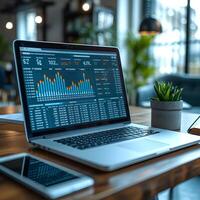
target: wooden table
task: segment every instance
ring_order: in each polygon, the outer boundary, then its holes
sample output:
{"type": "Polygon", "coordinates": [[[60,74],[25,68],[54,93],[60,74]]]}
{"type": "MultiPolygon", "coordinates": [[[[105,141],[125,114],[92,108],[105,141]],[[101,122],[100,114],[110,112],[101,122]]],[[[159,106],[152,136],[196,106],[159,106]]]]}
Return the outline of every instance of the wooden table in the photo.
{"type": "MultiPolygon", "coordinates": [[[[113,199],[126,200],[132,199],[137,200],[146,200],[152,198],[159,192],[167,188],[172,187],[183,181],[195,176],[200,175],[200,146],[197,145],[187,148],[162,156],[143,162],[112,172],[104,172],[91,168],[54,154],[37,149],[31,148],[26,141],[22,125],[0,124],[0,156],[21,152],[28,152],[55,162],[64,166],[75,169],[88,175],[95,179],[95,186],[65,197],[61,198],[66,200],[77,199],[91,200],[104,199],[115,200],[113,199]]],[[[44,198],[15,182],[3,175],[0,175],[0,199],[10,200],[8,199],[33,200],[39,200],[44,198]]],[[[150,109],[145,109],[131,107],[131,117],[134,122],[149,125],[150,123],[150,109]]],[[[0,109],[0,114],[16,112],[21,109],[18,107],[8,107],[0,109]]]]}

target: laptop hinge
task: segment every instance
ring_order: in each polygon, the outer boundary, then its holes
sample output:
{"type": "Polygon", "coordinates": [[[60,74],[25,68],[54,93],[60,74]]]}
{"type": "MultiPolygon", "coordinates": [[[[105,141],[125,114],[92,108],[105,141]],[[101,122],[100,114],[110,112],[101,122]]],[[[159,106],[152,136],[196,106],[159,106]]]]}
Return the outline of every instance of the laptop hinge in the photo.
{"type": "Polygon", "coordinates": [[[127,121],[122,124],[126,124],[124,125],[129,124],[132,123],[130,122],[132,121],[127,121]]]}
{"type": "Polygon", "coordinates": [[[32,144],[32,141],[40,139],[46,139],[48,137],[44,135],[45,136],[40,136],[34,137],[29,139],[29,140],[32,144]]]}

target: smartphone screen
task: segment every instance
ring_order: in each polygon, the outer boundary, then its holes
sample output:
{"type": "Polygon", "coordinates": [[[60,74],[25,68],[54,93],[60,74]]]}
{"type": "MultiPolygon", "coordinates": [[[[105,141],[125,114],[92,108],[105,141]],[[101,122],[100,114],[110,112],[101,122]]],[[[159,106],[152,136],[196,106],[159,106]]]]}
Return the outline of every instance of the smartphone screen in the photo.
{"type": "Polygon", "coordinates": [[[17,173],[21,176],[25,177],[46,187],[61,183],[67,181],[79,178],[78,176],[74,175],[63,170],[50,165],[34,158],[29,156],[24,156],[19,158],[1,163],[0,165],[1,165],[17,173]]]}

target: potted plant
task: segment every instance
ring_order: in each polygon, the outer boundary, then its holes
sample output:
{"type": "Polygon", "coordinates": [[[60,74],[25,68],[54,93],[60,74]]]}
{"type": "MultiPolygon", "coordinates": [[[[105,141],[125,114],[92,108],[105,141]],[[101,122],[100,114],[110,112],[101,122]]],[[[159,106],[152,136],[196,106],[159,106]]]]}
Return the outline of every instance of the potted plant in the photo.
{"type": "Polygon", "coordinates": [[[181,119],[182,103],[183,105],[182,98],[182,91],[183,89],[173,85],[172,83],[166,82],[158,82],[156,81],[154,85],[154,89],[157,96],[151,99],[151,125],[154,127],[162,128],[172,130],[179,130],[181,125],[181,119]]]}
{"type": "Polygon", "coordinates": [[[136,36],[130,33],[129,33],[126,40],[127,50],[128,48],[129,65],[130,65],[125,72],[126,75],[125,78],[127,89],[129,96],[129,102],[134,104],[135,92],[137,88],[144,85],[148,82],[150,77],[155,74],[155,66],[153,65],[154,61],[153,57],[150,55],[149,51],[155,37],[156,36],[150,35],[142,35],[136,36]]]}

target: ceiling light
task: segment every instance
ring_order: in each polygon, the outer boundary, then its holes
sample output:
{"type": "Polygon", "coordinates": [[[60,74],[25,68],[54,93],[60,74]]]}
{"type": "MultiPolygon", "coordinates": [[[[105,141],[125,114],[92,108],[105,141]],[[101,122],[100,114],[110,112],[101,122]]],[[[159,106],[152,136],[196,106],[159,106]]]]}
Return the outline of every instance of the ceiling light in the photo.
{"type": "Polygon", "coordinates": [[[42,19],[43,20],[41,16],[36,16],[35,18],[35,22],[38,24],[42,23],[42,19]]]}
{"type": "Polygon", "coordinates": [[[13,29],[13,23],[11,22],[7,22],[6,25],[6,29],[10,29],[8,30],[13,29]]]}
{"type": "Polygon", "coordinates": [[[90,8],[90,4],[86,2],[82,5],[83,12],[84,11],[88,11],[90,8]]]}
{"type": "Polygon", "coordinates": [[[139,33],[142,35],[152,35],[162,33],[162,27],[160,22],[156,19],[151,17],[148,17],[144,19],[143,20],[140,25],[139,29],[139,33]]]}

